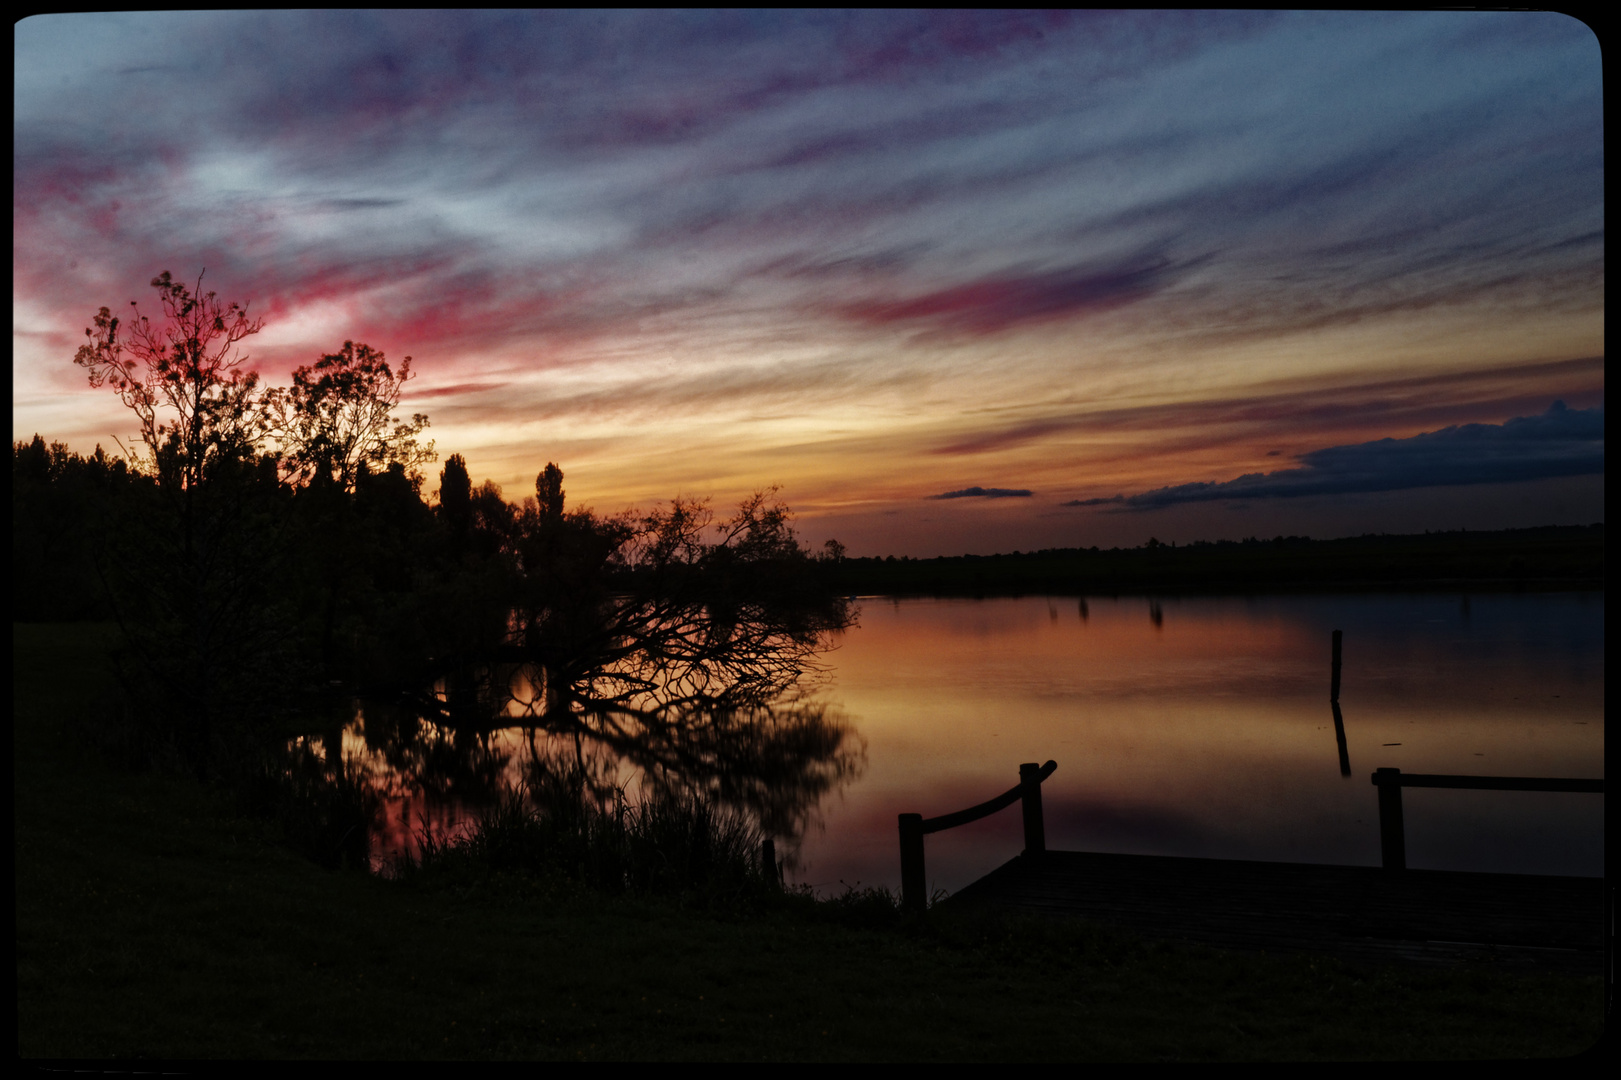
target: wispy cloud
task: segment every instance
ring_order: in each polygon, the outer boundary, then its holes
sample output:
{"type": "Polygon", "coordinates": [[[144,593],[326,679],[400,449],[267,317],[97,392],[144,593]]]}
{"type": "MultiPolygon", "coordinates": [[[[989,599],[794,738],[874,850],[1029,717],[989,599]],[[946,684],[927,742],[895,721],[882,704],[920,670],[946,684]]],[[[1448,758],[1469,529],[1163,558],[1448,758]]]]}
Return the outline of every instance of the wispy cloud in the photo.
{"type": "Polygon", "coordinates": [[[904,299],[865,302],[849,305],[841,312],[849,319],[872,324],[902,323],[972,334],[990,334],[1023,324],[1048,321],[1121,306],[1147,297],[1171,284],[1176,272],[1167,259],[1150,260],[1136,260],[1111,267],[1078,267],[1030,275],[998,275],[904,299]]]}
{"type": "Polygon", "coordinates": [[[1536,407],[1556,396],[1602,394],[1605,358],[1590,356],[1562,360],[1476,368],[1401,377],[1316,384],[1309,382],[1245,396],[1208,395],[1200,399],[1142,406],[1116,406],[1058,401],[1043,404],[1032,418],[985,427],[934,447],[934,454],[969,456],[1017,448],[1055,436],[1091,436],[1163,431],[1182,450],[1228,442],[1235,431],[1245,438],[1288,438],[1295,442],[1313,429],[1419,428],[1427,425],[1452,426],[1481,414],[1501,416],[1536,407]]]}
{"type": "MultiPolygon", "coordinates": [[[[151,298],[145,283],[164,268],[252,305],[268,322],[252,358],[268,382],[351,339],[415,361],[443,446],[527,472],[565,436],[585,466],[710,483],[704,455],[670,453],[669,428],[701,425],[749,467],[838,478],[843,490],[904,505],[970,476],[1019,476],[1055,498],[1118,497],[1181,480],[1298,462],[1301,450],[1526,415],[1559,398],[1580,407],[1602,400],[1602,360],[1558,372],[1548,363],[1601,352],[1604,286],[1603,84],[1600,45],[1581,23],[1553,12],[1129,12],[268,10],[44,15],[17,24],[14,62],[14,425],[75,440],[99,438],[121,413],[68,362],[95,308],[151,298]],[[72,398],[47,415],[34,404],[48,391],[72,398]]],[[[1010,498],[1034,516],[1041,499],[966,487],[952,498],[1010,498]]]]}

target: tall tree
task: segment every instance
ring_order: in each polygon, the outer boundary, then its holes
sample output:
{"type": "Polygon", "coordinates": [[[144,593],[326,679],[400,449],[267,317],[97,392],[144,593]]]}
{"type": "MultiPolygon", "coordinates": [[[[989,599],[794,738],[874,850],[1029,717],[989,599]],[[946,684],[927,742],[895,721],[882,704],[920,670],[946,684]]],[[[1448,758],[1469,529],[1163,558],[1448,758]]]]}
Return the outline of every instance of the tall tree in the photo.
{"type": "Polygon", "coordinates": [[[452,454],[446,460],[440,474],[439,505],[440,515],[451,535],[458,542],[464,541],[472,526],[472,485],[465,459],[461,454],[452,454]]]}
{"type": "Polygon", "coordinates": [[[536,484],[537,499],[541,516],[545,519],[555,520],[561,518],[564,505],[564,492],[562,487],[563,473],[555,463],[548,462],[543,471],[537,475],[536,484]]]}
{"type": "Polygon", "coordinates": [[[162,317],[149,319],[134,302],[127,323],[102,307],[73,360],[87,370],[91,386],[110,386],[138,419],[138,446],[124,449],[156,478],[156,488],[129,502],[97,543],[95,564],[107,577],[109,597],[130,649],[122,674],[142,717],[199,770],[220,746],[218,736],[279,696],[272,688],[292,671],[285,652],[293,631],[275,584],[283,573],[279,486],[257,451],[266,431],[256,376],[240,343],[263,328],[242,303],[223,302],[213,293],[175,281],[167,270],[150,282],[158,292],[162,317]]]}

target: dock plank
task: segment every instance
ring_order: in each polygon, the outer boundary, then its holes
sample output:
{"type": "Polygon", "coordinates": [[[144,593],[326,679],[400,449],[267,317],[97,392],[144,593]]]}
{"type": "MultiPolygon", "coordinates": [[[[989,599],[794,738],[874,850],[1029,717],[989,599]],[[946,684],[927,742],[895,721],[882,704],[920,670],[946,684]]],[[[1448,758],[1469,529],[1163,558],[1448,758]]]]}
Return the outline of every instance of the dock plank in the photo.
{"type": "Polygon", "coordinates": [[[1049,851],[1035,859],[1020,855],[943,902],[957,910],[986,907],[1033,914],[1087,918],[1150,936],[1236,949],[1320,953],[1361,962],[1488,963],[1540,969],[1599,973],[1604,964],[1605,886],[1601,879],[1420,870],[1391,873],[1379,868],[1116,854],[1049,851]]]}

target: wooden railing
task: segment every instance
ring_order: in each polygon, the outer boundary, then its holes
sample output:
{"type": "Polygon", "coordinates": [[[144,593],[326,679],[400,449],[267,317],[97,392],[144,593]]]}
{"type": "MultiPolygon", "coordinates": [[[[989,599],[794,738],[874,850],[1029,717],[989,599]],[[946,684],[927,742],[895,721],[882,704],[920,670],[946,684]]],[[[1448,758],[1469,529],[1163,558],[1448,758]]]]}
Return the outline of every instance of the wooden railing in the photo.
{"type": "Polygon", "coordinates": [[[985,817],[1022,800],[1025,844],[1024,852],[1028,857],[1045,853],[1044,826],[1040,791],[1040,784],[1056,770],[1056,762],[1051,760],[1042,765],[1024,763],[1019,766],[1020,783],[992,800],[956,812],[927,819],[916,813],[899,813],[899,831],[901,854],[902,910],[915,912],[923,910],[926,904],[926,887],[923,837],[927,834],[960,826],[985,817]]]}
{"type": "Polygon", "coordinates": [[[1372,776],[1372,783],[1379,788],[1378,799],[1382,864],[1385,870],[1402,870],[1406,869],[1404,828],[1401,788],[1405,787],[1603,793],[1605,780],[1559,778],[1499,777],[1429,774],[1403,774],[1399,768],[1379,768],[1372,776]]]}

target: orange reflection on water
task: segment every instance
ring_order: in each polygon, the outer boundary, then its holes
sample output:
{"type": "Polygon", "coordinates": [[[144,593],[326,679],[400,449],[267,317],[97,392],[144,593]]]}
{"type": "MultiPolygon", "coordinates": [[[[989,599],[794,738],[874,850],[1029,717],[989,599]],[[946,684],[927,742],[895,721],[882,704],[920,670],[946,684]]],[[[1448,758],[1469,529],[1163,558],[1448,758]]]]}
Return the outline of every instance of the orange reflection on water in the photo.
{"type": "Polygon", "coordinates": [[[508,728],[474,733],[423,721],[414,724],[416,738],[401,740],[396,724],[374,722],[370,732],[364,706],[356,705],[353,717],[338,731],[299,740],[317,746],[330,772],[342,767],[377,796],[379,811],[370,835],[369,856],[373,870],[385,871],[399,855],[416,856],[425,837],[439,844],[461,838],[471,830],[480,809],[491,804],[499,792],[520,789],[533,765],[557,754],[561,740],[530,728],[508,728]]]}
{"type": "MultiPolygon", "coordinates": [[[[982,801],[1014,784],[1019,762],[1057,759],[1060,769],[1044,786],[1048,843],[1056,848],[1362,864],[1379,862],[1372,769],[1390,765],[1412,772],[1583,777],[1602,775],[1602,597],[1396,596],[1114,599],[866,600],[860,623],[834,655],[837,699],[869,740],[869,773],[802,853],[803,879],[823,887],[854,879],[894,883],[897,812],[946,813],[982,801]],[[1331,629],[1346,629],[1342,701],[1352,773],[1342,778],[1328,697],[1331,629]]],[[[1492,798],[1441,799],[1408,824],[1414,866],[1601,874],[1602,798],[1503,792],[1492,798]]],[[[971,827],[929,836],[930,878],[947,888],[958,888],[1019,851],[1022,833],[1016,809],[971,827]]]]}

